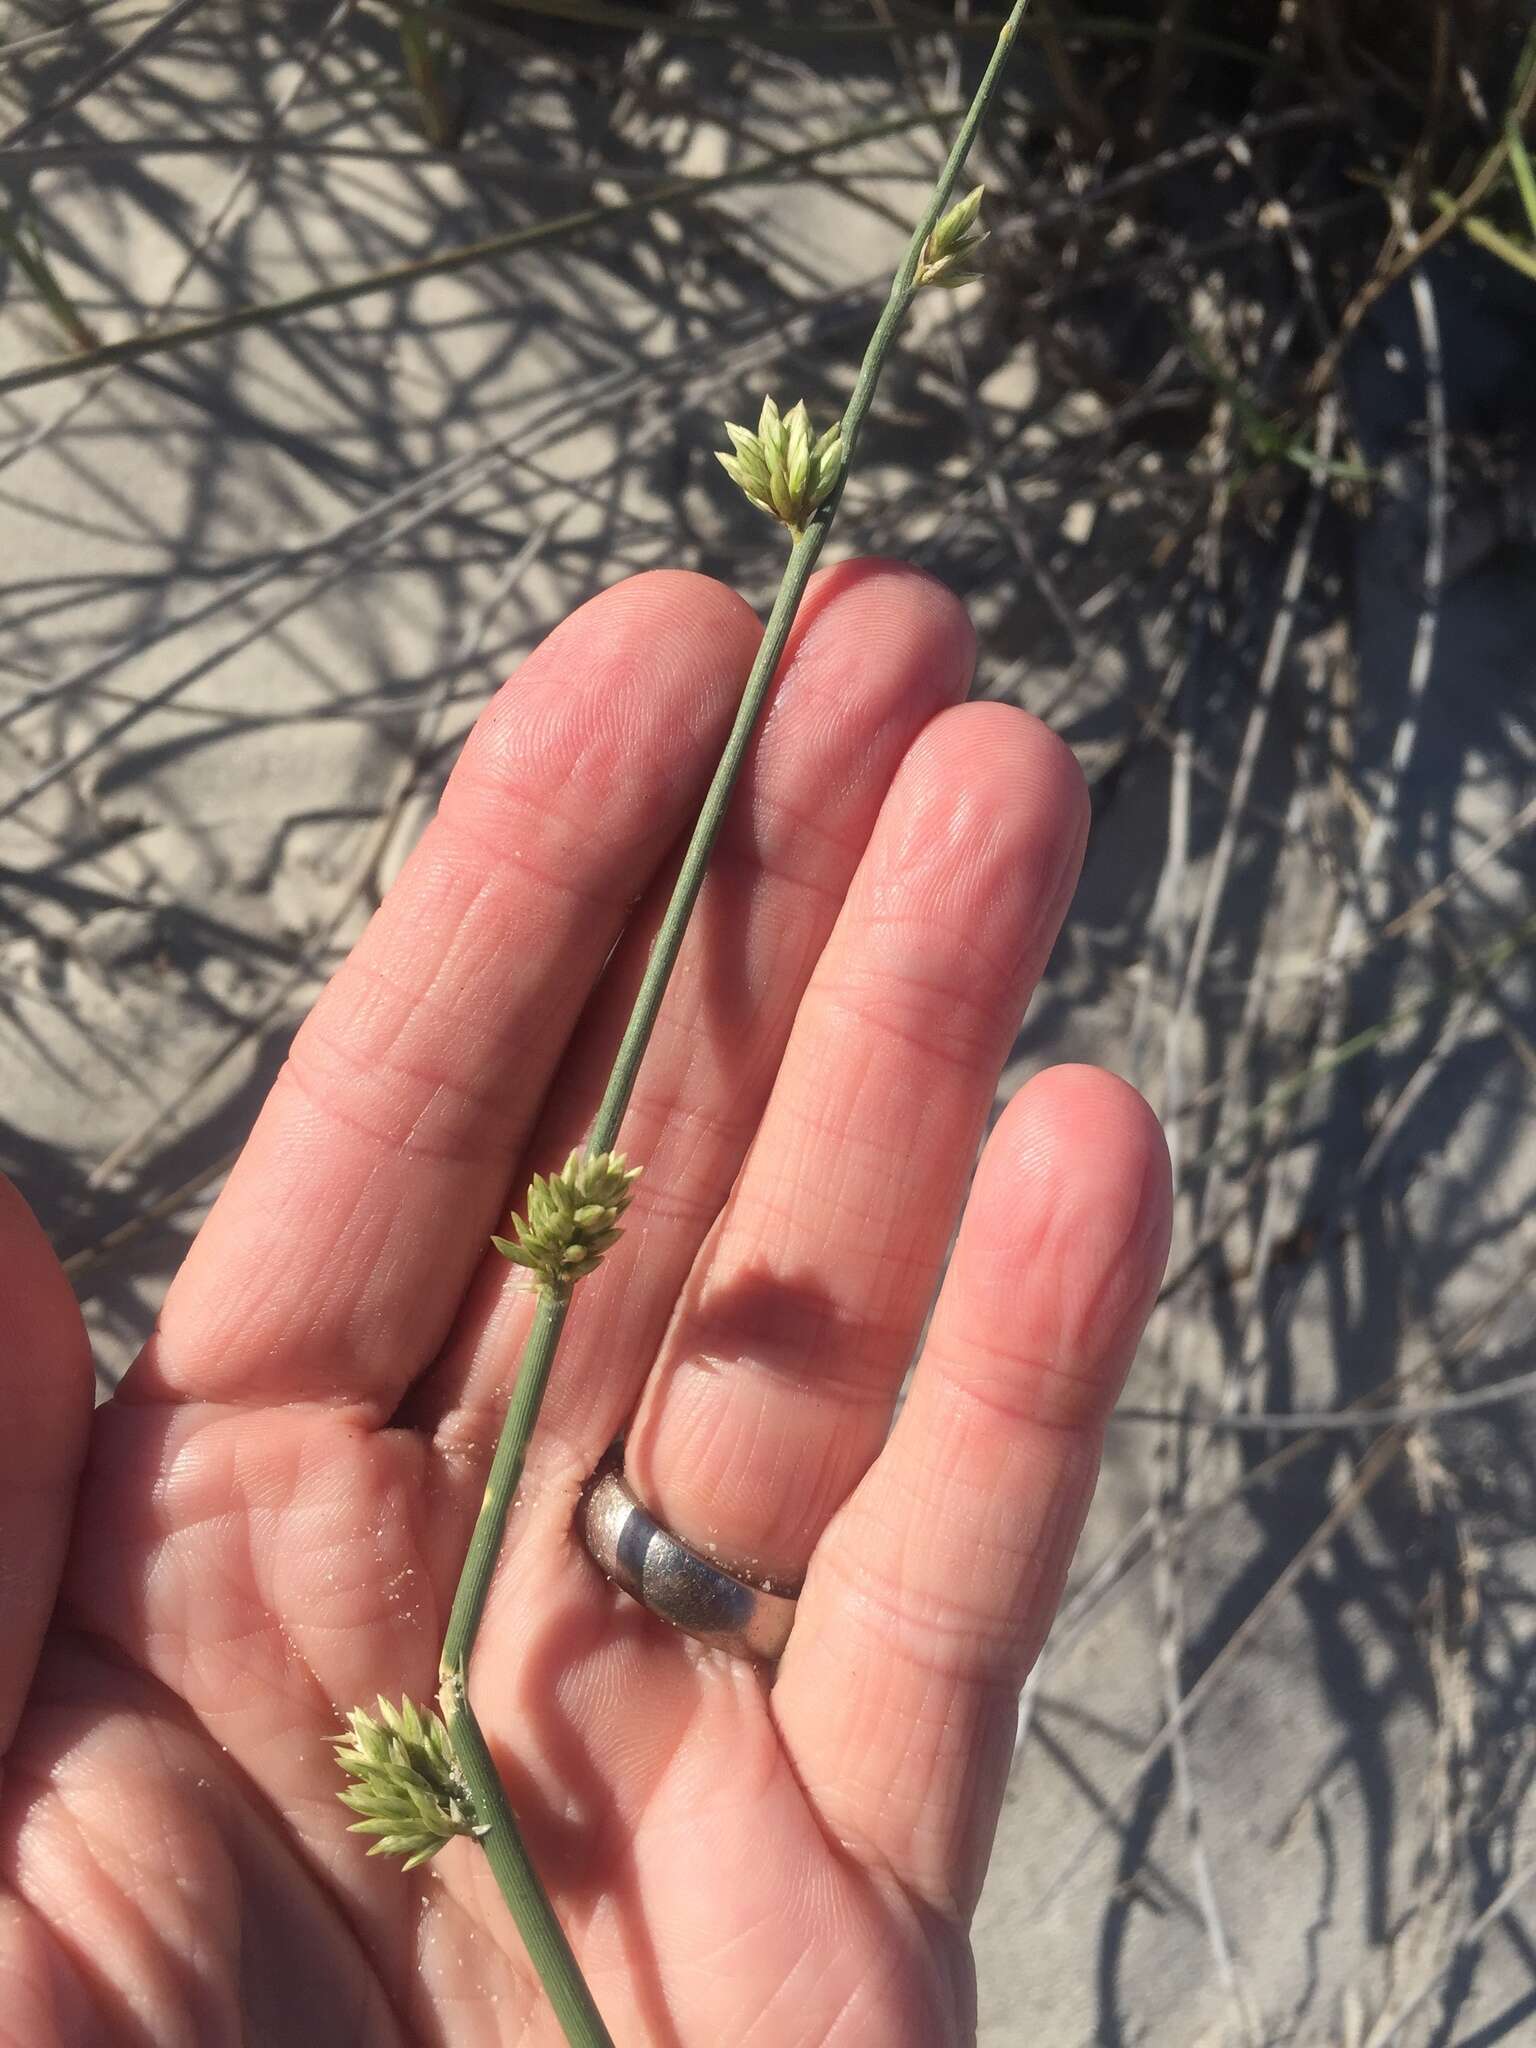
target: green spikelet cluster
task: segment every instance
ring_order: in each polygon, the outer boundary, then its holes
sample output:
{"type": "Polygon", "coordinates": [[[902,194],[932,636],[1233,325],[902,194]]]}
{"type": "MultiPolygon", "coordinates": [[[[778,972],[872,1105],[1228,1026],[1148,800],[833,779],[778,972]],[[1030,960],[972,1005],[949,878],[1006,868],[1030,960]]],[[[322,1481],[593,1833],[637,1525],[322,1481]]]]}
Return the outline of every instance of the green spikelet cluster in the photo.
{"type": "Polygon", "coordinates": [[[622,1233],[618,1226],[642,1169],[628,1166],[622,1153],[591,1154],[578,1149],[572,1151],[561,1174],[534,1178],[529,1191],[526,1220],[515,1213],[511,1219],[516,1241],[496,1236],[492,1241],[505,1257],[532,1272],[543,1287],[560,1294],[593,1269],[622,1233]]]}
{"type": "Polygon", "coordinates": [[[379,1836],[367,1853],[403,1855],[407,1871],[431,1859],[453,1836],[478,1834],[471,1797],[457,1765],[445,1724],[434,1712],[421,1710],[406,1697],[398,1710],[381,1695],[378,1721],[359,1708],[348,1714],[348,1734],[334,1738],[337,1762],[356,1782],[338,1794],[343,1803],[362,1816],[348,1831],[379,1836]]]}
{"type": "Polygon", "coordinates": [[[786,525],[798,541],[815,510],[827,499],[836,483],[842,462],[841,426],[836,424],[814,439],[803,399],[782,417],[772,397],[765,397],[756,433],[732,422],[725,423],[735,453],[717,452],[717,459],[750,500],[786,525]]]}
{"type": "Polygon", "coordinates": [[[945,213],[927,238],[914,280],[916,285],[955,289],[979,279],[983,273],[974,258],[988,237],[987,231],[979,226],[979,214],[985,187],[977,186],[962,201],[945,213]]]}

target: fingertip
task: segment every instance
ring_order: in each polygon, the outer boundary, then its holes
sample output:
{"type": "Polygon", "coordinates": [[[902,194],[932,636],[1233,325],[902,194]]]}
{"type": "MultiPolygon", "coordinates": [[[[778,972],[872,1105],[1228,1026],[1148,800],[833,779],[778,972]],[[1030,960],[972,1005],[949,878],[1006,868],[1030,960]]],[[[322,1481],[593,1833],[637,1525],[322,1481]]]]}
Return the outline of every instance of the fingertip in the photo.
{"type": "Polygon", "coordinates": [[[591,598],[557,628],[552,641],[566,634],[603,633],[623,639],[636,634],[675,636],[685,641],[726,642],[738,651],[751,650],[762,628],[750,604],[737,592],[716,578],[689,569],[657,568],[630,575],[591,598]]]}
{"type": "Polygon", "coordinates": [[[976,632],[964,604],[950,588],[927,571],[894,558],[863,557],[817,571],[808,586],[787,651],[786,666],[795,662],[812,642],[829,638],[858,649],[872,667],[890,666],[900,672],[934,676],[951,702],[967,691],[975,666],[976,632]]]}
{"type": "Polygon", "coordinates": [[[664,568],[639,572],[592,596],[558,624],[523,663],[501,692],[526,690],[551,676],[580,683],[595,667],[610,686],[630,675],[665,677],[701,665],[710,672],[723,668],[739,676],[750,662],[761,632],[760,621],[743,597],[715,578],[691,570],[664,568]]]}
{"type": "Polygon", "coordinates": [[[1012,705],[968,701],[941,712],[925,730],[909,754],[898,785],[910,799],[909,855],[916,860],[941,845],[950,853],[995,870],[990,885],[996,890],[1024,884],[1031,902],[1060,921],[1079,873],[1088,825],[1087,787],[1072,751],[1037,718],[1012,705]]]}
{"type": "Polygon", "coordinates": [[[1150,1222],[1166,1222],[1171,1206],[1171,1172],[1164,1128],[1139,1090],[1115,1073],[1087,1063],[1062,1063],[1033,1075],[1006,1105],[990,1139],[982,1171],[1008,1177],[1022,1199],[1066,1201],[1102,1215],[1106,1229],[1128,1237],[1150,1222]]]}
{"type": "Polygon", "coordinates": [[[994,1337],[1022,1360],[1047,1364],[1055,1391],[1077,1385],[1089,1417],[1108,1410],[1127,1370],[1165,1269],[1171,1228],[1172,1198],[1168,1151],[1161,1125],[1137,1089],[1102,1068],[1066,1064],[1035,1076],[1008,1104],[982,1155],[956,1256],[973,1321],[988,1344],[994,1337]]]}
{"type": "Polygon", "coordinates": [[[580,771],[617,776],[637,751],[668,749],[678,774],[693,771],[700,748],[718,743],[760,640],[761,626],[746,601],[715,579],[694,572],[669,569],[644,572],[600,592],[556,626],[497,692],[481,713],[449,784],[448,808],[488,787],[493,799],[533,769],[551,786],[580,771]]]}
{"type": "Polygon", "coordinates": [[[964,722],[969,743],[983,772],[1009,780],[1017,795],[1021,791],[1080,840],[1086,837],[1090,814],[1089,790],[1074,750],[1047,724],[1020,706],[1004,702],[976,701],[961,707],[951,722],[964,722]]]}

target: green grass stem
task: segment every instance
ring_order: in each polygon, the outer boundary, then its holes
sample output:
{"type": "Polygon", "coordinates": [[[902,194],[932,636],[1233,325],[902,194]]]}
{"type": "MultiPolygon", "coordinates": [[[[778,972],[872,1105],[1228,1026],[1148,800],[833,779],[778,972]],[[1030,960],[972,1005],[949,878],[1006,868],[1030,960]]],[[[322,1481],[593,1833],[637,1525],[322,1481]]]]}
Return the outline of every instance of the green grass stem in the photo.
{"type": "MultiPolygon", "coordinates": [[[[588,1140],[590,1151],[606,1152],[614,1146],[722,824],[814,566],[830,532],[850,463],[879,378],[913,295],[915,275],[929,234],[944,211],[1023,20],[1029,0],[1018,0],[1006,23],[890,287],[843,416],[844,463],[837,487],[794,543],[726,744],[698,818],[588,1140]]],[[[441,1658],[440,1703],[484,1833],[481,1844],[574,2048],[601,2048],[610,2041],[522,1844],[515,1818],[468,1699],[469,1666],[511,1508],[564,1326],[569,1297],[544,1294],[535,1315],[451,1611],[441,1658]]]]}

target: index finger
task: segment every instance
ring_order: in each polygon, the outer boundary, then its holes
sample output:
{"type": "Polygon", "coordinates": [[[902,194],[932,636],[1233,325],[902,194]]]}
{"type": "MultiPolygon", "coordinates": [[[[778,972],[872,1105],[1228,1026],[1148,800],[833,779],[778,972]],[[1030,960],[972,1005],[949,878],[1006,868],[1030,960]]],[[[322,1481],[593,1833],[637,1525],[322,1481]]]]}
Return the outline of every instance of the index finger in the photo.
{"type": "Polygon", "coordinates": [[[759,637],[746,603],[709,578],[667,571],[638,577],[592,600],[545,641],[483,713],[451,777],[436,818],[351,955],[302,1028],[249,1141],[169,1293],[154,1338],[120,1390],[126,1399],[196,1398],[261,1403],[298,1399],[361,1402],[388,1414],[415,1373],[436,1353],[506,1199],[513,1172],[567,1037],[628,912],[698,801],[759,637]]]}

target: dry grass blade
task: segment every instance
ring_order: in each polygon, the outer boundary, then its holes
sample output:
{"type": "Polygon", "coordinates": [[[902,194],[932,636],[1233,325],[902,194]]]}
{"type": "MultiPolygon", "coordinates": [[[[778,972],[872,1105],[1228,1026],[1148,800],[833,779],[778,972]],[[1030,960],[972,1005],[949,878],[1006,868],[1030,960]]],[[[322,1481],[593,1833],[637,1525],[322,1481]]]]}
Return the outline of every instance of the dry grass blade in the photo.
{"type": "Polygon", "coordinates": [[[1516,72],[1517,84],[1503,132],[1488,150],[1461,192],[1446,196],[1436,221],[1407,241],[1396,256],[1381,264],[1344,310],[1335,339],[1318,362],[1309,381],[1313,393],[1320,394],[1334,378],[1347,345],[1365,317],[1393,285],[1416,269],[1428,252],[1465,223],[1497,183],[1509,162],[1509,132],[1519,138],[1536,104],[1536,66],[1530,59],[1536,48],[1536,33],[1533,29],[1516,72]]]}
{"type": "Polygon", "coordinates": [[[1309,1535],[1167,1717],[1155,1739],[1140,1751],[1130,1772],[1100,1819],[1087,1833],[1072,1856],[1053,1873],[1049,1889],[1053,1893],[1067,1887],[1105,1826],[1123,1818],[1126,1806],[1145,1776],[1163,1757],[1253,1640],[1267,1619],[1401,1456],[1408,1437],[1404,1428],[1389,1428],[1366,1452],[1340,1498],[1309,1535]]]}
{"type": "MultiPolygon", "coordinates": [[[[729,41],[768,49],[925,39],[941,34],[994,43],[1006,17],[997,13],[959,13],[951,20],[912,21],[834,17],[812,23],[779,22],[748,14],[692,14],[662,23],[647,9],[606,0],[493,0],[497,8],[593,27],[640,33],[663,31],[672,36],[703,41],[729,41]]],[[[1052,12],[1051,30],[1055,35],[1113,44],[1156,45],[1165,35],[1161,27],[1128,17],[1092,13],[1052,12]]],[[[1184,46],[1258,68],[1265,62],[1264,53],[1235,37],[1184,29],[1175,38],[1184,46]]],[[[1025,23],[1024,36],[1042,37],[1039,21],[1025,23]]]]}
{"type": "Polygon", "coordinates": [[[1467,1414],[1480,1413],[1536,1394],[1535,1368],[1481,1387],[1420,1402],[1386,1402],[1382,1405],[1362,1405],[1346,1410],[1209,1413],[1196,1408],[1170,1410],[1123,1404],[1116,1410],[1115,1423],[1149,1423],[1238,1434],[1328,1433],[1355,1434],[1377,1430],[1390,1425],[1432,1423],[1467,1414]]]}
{"type": "Polygon", "coordinates": [[[1369,2033],[1363,2048],[1388,2048],[1401,2041],[1408,2023],[1419,2013],[1450,1976],[1457,1963],[1470,1953],[1536,1880],[1536,1861],[1527,1861],[1516,1870],[1485,1909],[1457,1936],[1450,1954],[1401,2004],[1397,2004],[1369,2033]]]}
{"type": "Polygon", "coordinates": [[[495,259],[529,251],[548,252],[665,205],[697,203],[739,188],[800,170],[841,151],[931,124],[936,117],[925,111],[873,122],[801,149],[771,153],[738,170],[709,177],[682,176],[660,181],[648,190],[622,202],[579,209],[547,221],[522,226],[392,266],[255,305],[242,307],[163,331],[154,331],[97,347],[66,361],[37,364],[0,376],[0,397],[105,367],[132,363],[255,328],[266,328],[313,313],[474,268],[495,259]]]}
{"type": "Polygon", "coordinates": [[[13,209],[0,218],[0,250],[4,250],[22,271],[59,329],[68,347],[77,351],[90,351],[99,346],[98,337],[64,288],[46,254],[35,226],[29,228],[13,209]]]}

